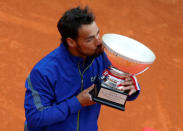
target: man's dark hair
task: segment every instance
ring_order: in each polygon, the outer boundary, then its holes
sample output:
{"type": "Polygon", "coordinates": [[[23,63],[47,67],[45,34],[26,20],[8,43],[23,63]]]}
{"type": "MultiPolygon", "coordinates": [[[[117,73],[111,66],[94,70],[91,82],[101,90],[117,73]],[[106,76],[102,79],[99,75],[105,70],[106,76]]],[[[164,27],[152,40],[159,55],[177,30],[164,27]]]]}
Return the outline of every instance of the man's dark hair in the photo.
{"type": "Polygon", "coordinates": [[[69,10],[65,12],[63,16],[62,16],[58,22],[57,27],[62,37],[61,39],[65,46],[68,46],[66,40],[66,38],[70,37],[71,38],[75,40],[77,40],[78,36],[78,29],[82,26],[80,25],[87,24],[91,24],[95,19],[94,15],[93,14],[89,9],[87,6],[83,9],[82,9],[79,7],[74,8],[69,10]]]}

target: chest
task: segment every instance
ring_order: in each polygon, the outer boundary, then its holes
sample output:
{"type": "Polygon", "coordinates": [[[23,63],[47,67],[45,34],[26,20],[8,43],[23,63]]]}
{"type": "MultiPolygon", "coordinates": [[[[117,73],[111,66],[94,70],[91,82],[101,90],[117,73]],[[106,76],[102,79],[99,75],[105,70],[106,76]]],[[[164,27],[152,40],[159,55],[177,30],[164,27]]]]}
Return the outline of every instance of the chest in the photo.
{"type": "Polygon", "coordinates": [[[62,68],[61,67],[59,68],[58,69],[57,81],[55,83],[55,98],[58,103],[73,96],[75,96],[81,92],[81,90],[83,90],[89,87],[93,84],[95,79],[97,76],[98,75],[102,74],[103,70],[100,66],[102,65],[96,63],[95,61],[92,65],[87,68],[87,67],[84,68],[80,66],[73,66],[73,65],[62,68]]]}

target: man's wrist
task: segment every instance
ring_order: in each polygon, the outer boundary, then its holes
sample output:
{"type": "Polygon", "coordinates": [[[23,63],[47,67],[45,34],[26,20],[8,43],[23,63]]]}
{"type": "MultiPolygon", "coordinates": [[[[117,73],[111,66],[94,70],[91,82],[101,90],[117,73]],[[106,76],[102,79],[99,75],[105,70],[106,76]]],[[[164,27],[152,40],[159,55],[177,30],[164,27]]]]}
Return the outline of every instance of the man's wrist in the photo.
{"type": "Polygon", "coordinates": [[[75,96],[73,96],[73,97],[67,100],[69,107],[71,113],[75,113],[79,111],[82,107],[82,106],[79,101],[77,97],[75,96]]]}

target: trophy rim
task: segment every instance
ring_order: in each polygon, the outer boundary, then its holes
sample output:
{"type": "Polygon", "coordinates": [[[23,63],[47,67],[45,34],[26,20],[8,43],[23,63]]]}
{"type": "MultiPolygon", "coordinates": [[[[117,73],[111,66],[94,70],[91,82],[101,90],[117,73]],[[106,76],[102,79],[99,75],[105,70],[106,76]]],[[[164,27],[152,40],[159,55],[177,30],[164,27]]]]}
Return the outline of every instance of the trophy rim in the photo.
{"type": "Polygon", "coordinates": [[[133,62],[139,64],[151,64],[155,61],[156,57],[152,51],[152,49],[151,51],[148,47],[141,43],[131,38],[121,35],[112,33],[107,33],[109,34],[104,34],[102,38],[102,42],[103,42],[105,48],[111,53],[116,56],[122,57],[120,58],[123,59],[130,61],[128,62],[133,62]],[[117,52],[108,46],[108,44],[104,41],[104,37],[107,35],[113,35],[120,36],[121,38],[121,36],[126,38],[137,42],[146,48],[151,52],[153,58],[154,59],[149,62],[147,62],[140,60],[136,60],[132,58],[126,56],[122,54],[117,52]]]}

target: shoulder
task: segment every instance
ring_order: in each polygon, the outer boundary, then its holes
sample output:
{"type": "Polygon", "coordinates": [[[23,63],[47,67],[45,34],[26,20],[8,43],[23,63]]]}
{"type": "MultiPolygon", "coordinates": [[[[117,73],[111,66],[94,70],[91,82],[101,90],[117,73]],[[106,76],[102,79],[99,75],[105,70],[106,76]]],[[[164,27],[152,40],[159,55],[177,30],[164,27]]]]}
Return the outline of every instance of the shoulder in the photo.
{"type": "Polygon", "coordinates": [[[36,63],[31,72],[39,72],[39,74],[49,77],[56,77],[56,74],[58,74],[58,71],[63,70],[69,65],[70,61],[68,55],[67,49],[61,44],[61,45],[48,54],[44,57],[38,62],[36,63]]]}
{"type": "Polygon", "coordinates": [[[59,48],[57,48],[55,49],[51,52],[45,56],[39,61],[38,61],[32,69],[30,75],[33,77],[37,77],[44,78],[45,76],[48,77],[53,76],[53,78],[56,71],[56,69],[58,65],[58,57],[60,57],[59,54],[59,48]]]}
{"type": "Polygon", "coordinates": [[[33,69],[37,69],[42,70],[49,68],[55,65],[56,64],[56,60],[58,56],[58,48],[57,48],[45,56],[39,61],[37,62],[33,69]]]}
{"type": "Polygon", "coordinates": [[[58,66],[59,66],[64,63],[64,61],[68,60],[67,59],[67,55],[65,50],[67,50],[61,45],[55,49],[51,52],[45,56],[38,62],[36,64],[33,68],[34,69],[40,70],[42,71],[52,69],[52,70],[58,66]]]}

